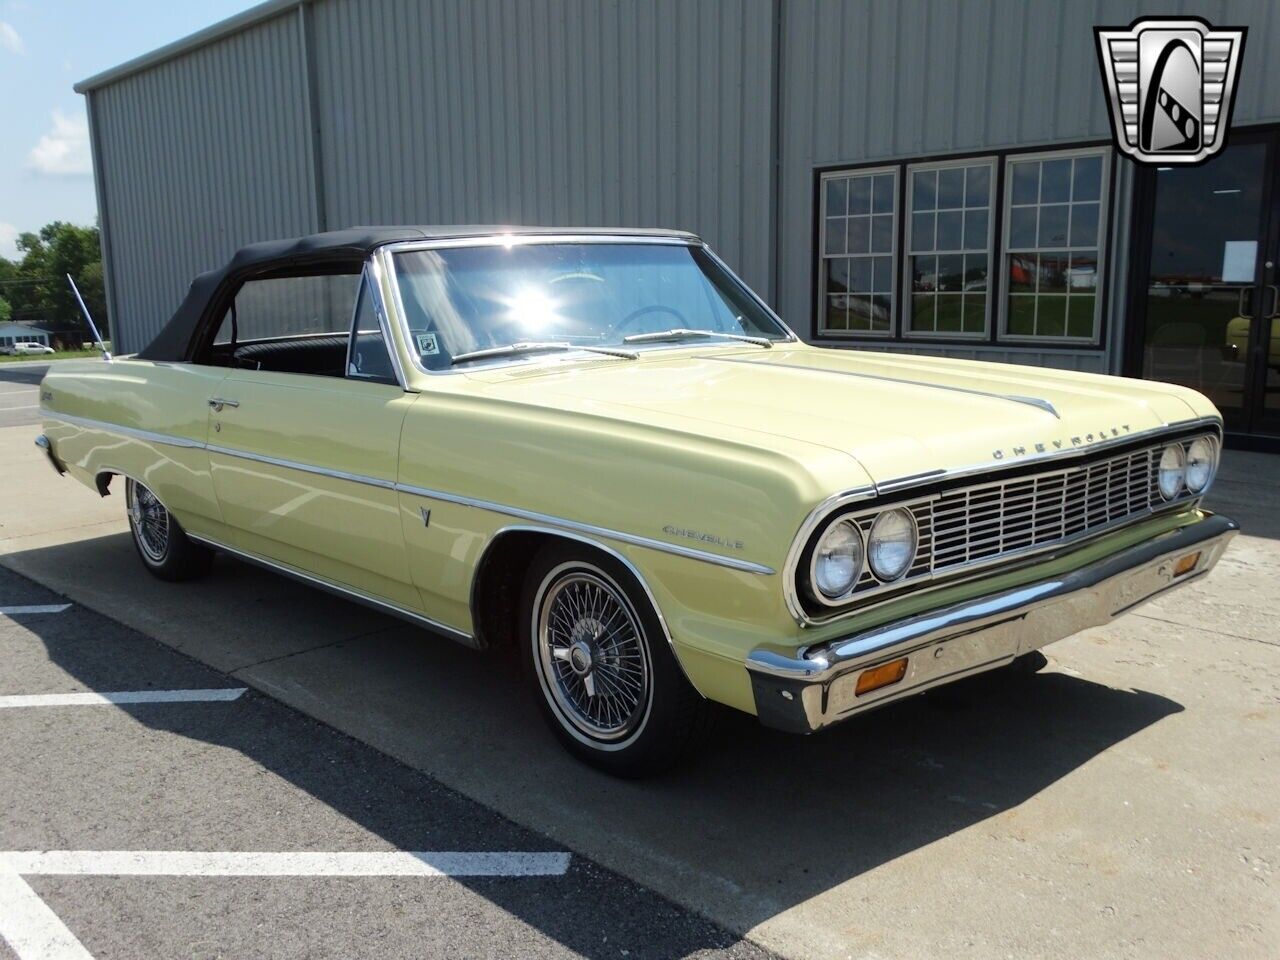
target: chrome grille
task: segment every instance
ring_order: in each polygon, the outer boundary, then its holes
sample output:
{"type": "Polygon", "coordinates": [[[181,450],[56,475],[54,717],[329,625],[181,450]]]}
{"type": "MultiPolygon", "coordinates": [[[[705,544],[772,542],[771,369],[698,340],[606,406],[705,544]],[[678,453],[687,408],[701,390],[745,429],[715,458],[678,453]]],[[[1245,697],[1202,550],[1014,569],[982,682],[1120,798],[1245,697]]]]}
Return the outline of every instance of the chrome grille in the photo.
{"type": "MultiPolygon", "coordinates": [[[[883,585],[865,565],[854,596],[861,596],[972,565],[998,561],[1004,557],[1062,544],[1141,516],[1167,503],[1160,495],[1157,482],[1160,445],[1071,467],[948,490],[929,498],[901,504],[911,511],[918,525],[919,543],[916,557],[906,576],[893,583],[883,585]]],[[[866,536],[880,508],[849,514],[866,536]]]]}
{"type": "Polygon", "coordinates": [[[1157,451],[1149,449],[1062,471],[1024,477],[945,492],[935,500],[917,506],[916,511],[930,514],[932,534],[929,571],[941,572],[953,567],[1029,548],[1048,545],[1096,530],[1145,512],[1161,499],[1156,483],[1157,451]]]}

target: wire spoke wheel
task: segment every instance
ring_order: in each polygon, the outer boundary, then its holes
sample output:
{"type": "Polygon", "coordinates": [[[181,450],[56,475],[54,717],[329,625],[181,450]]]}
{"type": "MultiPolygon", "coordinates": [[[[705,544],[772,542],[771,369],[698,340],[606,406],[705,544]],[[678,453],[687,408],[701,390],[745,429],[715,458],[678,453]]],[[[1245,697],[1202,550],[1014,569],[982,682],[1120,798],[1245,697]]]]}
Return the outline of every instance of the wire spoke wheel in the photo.
{"type": "Polygon", "coordinates": [[[651,700],[651,667],[648,648],[636,613],[620,589],[608,579],[577,564],[567,564],[555,570],[545,579],[535,611],[537,659],[544,687],[561,716],[578,733],[596,741],[616,741],[628,739],[644,724],[651,700]]]}
{"type": "Polygon", "coordinates": [[[152,492],[142,484],[130,479],[127,483],[127,507],[132,531],[139,546],[146,557],[157,564],[163,562],[168,554],[170,536],[169,514],[152,492]]]}

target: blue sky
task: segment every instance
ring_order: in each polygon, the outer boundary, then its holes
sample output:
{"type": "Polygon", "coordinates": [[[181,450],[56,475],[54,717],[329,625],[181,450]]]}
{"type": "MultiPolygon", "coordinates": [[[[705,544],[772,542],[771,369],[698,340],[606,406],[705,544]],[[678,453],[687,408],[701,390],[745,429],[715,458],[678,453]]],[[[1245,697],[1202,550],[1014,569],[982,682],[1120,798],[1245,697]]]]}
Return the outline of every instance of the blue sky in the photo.
{"type": "Polygon", "coordinates": [[[92,224],[96,216],[96,201],[92,182],[83,98],[72,90],[73,83],[196,31],[254,5],[250,0],[201,0],[200,4],[177,0],[0,0],[0,256],[14,257],[14,240],[19,232],[35,230],[53,219],[92,224]]]}

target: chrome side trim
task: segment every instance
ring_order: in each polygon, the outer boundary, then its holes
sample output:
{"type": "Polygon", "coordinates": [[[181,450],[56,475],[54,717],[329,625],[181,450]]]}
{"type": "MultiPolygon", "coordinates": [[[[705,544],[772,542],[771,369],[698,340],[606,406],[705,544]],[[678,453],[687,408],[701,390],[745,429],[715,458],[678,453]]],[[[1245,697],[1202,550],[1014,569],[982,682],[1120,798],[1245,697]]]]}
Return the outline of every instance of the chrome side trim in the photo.
{"type": "Polygon", "coordinates": [[[476,647],[473,635],[434,620],[424,615],[394,603],[297,569],[293,567],[225,544],[205,536],[187,533],[189,538],[211,548],[233,555],[241,559],[335,594],[429,628],[467,646],[476,647]]]}
{"type": "MultiPolygon", "coordinates": [[[[1055,464],[1093,455],[1102,450],[1200,428],[1213,429],[1220,443],[1222,424],[1218,418],[1206,417],[1181,421],[1072,449],[1021,458],[1015,461],[991,461],[981,465],[945,470],[937,470],[859,487],[829,497],[812,510],[802,524],[791,544],[783,568],[783,592],[786,605],[793,618],[803,627],[823,624],[867,610],[870,606],[855,604],[841,613],[823,618],[810,618],[800,599],[797,572],[799,558],[814,531],[835,513],[856,502],[911,490],[929,484],[955,481],[980,474],[1032,464],[1055,464]]],[[[1183,507],[1197,503],[1203,493],[1192,498],[1170,502],[1169,507],[1183,507]]],[[[968,570],[954,570],[955,578],[948,578],[944,586],[955,582],[968,570]]],[[[1075,542],[1072,546],[1110,530],[1090,531],[1089,536],[1075,542]]],[[[1065,544],[1052,544],[1037,552],[1061,548],[1065,544]]],[[[922,583],[920,590],[933,588],[922,583]]],[[[994,558],[993,563],[1007,558],[994,558]]]]}
{"type": "Polygon", "coordinates": [[[114,424],[46,412],[48,417],[141,439],[183,447],[201,449],[226,456],[370,486],[481,509],[562,529],[631,544],[754,574],[773,575],[777,571],[763,564],[723,556],[694,548],[681,546],[654,539],[487,501],[399,483],[379,478],[330,469],[287,459],[280,458],[123,427],[114,424]]]}
{"type": "Polygon", "coordinates": [[[319,476],[342,480],[364,485],[391,490],[396,488],[395,482],[389,480],[325,468],[296,461],[243,451],[212,444],[205,444],[208,453],[215,453],[234,458],[271,465],[319,476]]]}
{"type": "MultiPolygon", "coordinates": [[[[669,648],[686,680],[689,680],[675,647],[670,629],[654,594],[640,570],[623,554],[603,543],[585,536],[548,526],[522,525],[508,525],[496,531],[484,548],[474,570],[481,570],[490,550],[499,539],[507,533],[522,532],[538,533],[573,540],[595,548],[607,554],[624,566],[641,586],[659,622],[669,648]]],[[[470,604],[475,622],[476,601],[475,590],[479,578],[473,575],[470,604]]]]}
{"type": "Polygon", "coordinates": [[[41,412],[43,417],[90,429],[99,429],[135,439],[183,448],[200,449],[205,447],[205,442],[125,426],[93,419],[45,410],[41,412]]]}
{"type": "Polygon", "coordinates": [[[654,539],[483,500],[400,483],[395,488],[405,494],[476,508],[556,528],[630,544],[753,574],[772,575],[777,572],[772,568],[752,561],[741,560],[654,539]]]}

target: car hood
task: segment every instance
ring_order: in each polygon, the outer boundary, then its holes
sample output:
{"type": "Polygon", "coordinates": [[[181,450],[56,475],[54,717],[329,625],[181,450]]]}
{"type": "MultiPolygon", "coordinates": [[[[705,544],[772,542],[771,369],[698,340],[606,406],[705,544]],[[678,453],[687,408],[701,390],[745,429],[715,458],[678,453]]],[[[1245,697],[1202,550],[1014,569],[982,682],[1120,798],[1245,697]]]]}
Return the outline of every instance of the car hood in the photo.
{"type": "Polygon", "coordinates": [[[799,344],[770,349],[725,347],[644,356],[639,362],[607,361],[553,363],[546,367],[487,371],[481,376],[508,399],[611,415],[656,426],[679,423],[680,428],[714,436],[721,429],[754,434],[763,447],[776,437],[842,451],[858,461],[872,481],[882,483],[941,469],[962,469],[1052,455],[1216,413],[1210,404],[1193,391],[1160,383],[1017,365],[820,348],[799,344]]]}

